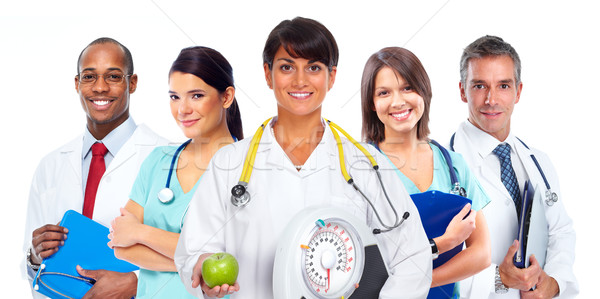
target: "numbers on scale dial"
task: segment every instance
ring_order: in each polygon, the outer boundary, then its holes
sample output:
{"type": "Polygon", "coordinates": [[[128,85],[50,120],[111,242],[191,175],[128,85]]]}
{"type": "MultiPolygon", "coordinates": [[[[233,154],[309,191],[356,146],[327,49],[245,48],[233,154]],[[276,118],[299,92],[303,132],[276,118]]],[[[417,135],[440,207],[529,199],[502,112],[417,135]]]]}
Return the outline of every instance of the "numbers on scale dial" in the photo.
{"type": "Polygon", "coordinates": [[[354,256],[352,239],[344,229],[335,223],[328,223],[315,232],[307,245],[308,249],[305,249],[305,267],[306,273],[315,291],[319,293],[330,293],[336,289],[337,281],[341,282],[345,280],[344,278],[353,267],[354,256]],[[328,274],[328,269],[324,267],[322,259],[324,255],[333,256],[334,262],[328,274]]]}

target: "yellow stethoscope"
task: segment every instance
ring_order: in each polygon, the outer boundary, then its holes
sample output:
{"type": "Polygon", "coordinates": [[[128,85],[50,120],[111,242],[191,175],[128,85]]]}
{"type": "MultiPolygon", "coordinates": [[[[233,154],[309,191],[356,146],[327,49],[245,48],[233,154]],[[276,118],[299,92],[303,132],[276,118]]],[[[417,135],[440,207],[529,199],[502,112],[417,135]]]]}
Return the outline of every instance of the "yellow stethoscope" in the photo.
{"type": "MultiPolygon", "coordinates": [[[[385,229],[375,229],[373,233],[387,232],[401,225],[409,215],[408,211],[400,218],[389,197],[383,184],[378,165],[374,158],[365,148],[338,125],[326,119],[323,119],[330,127],[337,145],[339,155],[338,156],[342,174],[347,183],[351,185],[369,204],[372,208],[376,216],[385,229]],[[353,178],[348,173],[345,164],[343,146],[338,131],[340,132],[368,158],[377,175],[378,180],[385,196],[395,216],[395,220],[394,225],[390,226],[383,223],[378,212],[372,203],[354,182],[353,178]]],[[[232,194],[231,199],[232,204],[237,207],[242,207],[248,204],[251,199],[250,195],[247,190],[260,140],[265,128],[272,119],[272,117],[263,122],[257,130],[252,139],[243,165],[243,169],[238,184],[233,187],[231,191],[232,194]]]]}

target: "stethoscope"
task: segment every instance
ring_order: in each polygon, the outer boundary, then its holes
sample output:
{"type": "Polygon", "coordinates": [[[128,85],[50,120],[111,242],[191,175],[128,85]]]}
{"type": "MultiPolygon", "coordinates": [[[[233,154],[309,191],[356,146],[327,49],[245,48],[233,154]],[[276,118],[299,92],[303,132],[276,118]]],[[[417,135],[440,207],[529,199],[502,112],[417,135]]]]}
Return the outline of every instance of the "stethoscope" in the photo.
{"type": "MultiPolygon", "coordinates": [[[[541,175],[546,187],[545,198],[545,203],[549,206],[553,206],[558,200],[558,195],[554,192],[553,192],[549,183],[541,167],[534,154],[531,154],[530,157],[533,161],[540,174],[541,175]]],[[[454,133],[451,138],[450,143],[450,149],[454,151],[454,141],[456,133],[454,133]]],[[[517,137],[517,141],[518,139],[529,151],[530,149],[522,140],[517,137]]]]}
{"type": "MultiPolygon", "coordinates": [[[[366,200],[373,210],[378,220],[385,229],[374,229],[372,233],[376,234],[389,231],[400,226],[410,215],[407,211],[400,218],[394,207],[383,184],[378,165],[374,158],[367,150],[340,127],[331,121],[323,119],[330,127],[337,145],[340,168],[343,176],[347,183],[349,184],[366,200]],[[394,224],[390,226],[384,224],[378,212],[372,203],[355,183],[353,179],[348,173],[345,165],[343,148],[341,139],[338,132],[340,132],[367,157],[376,173],[379,182],[385,196],[395,216],[394,224]]],[[[251,199],[248,189],[248,184],[253,168],[255,158],[262,135],[266,127],[272,118],[270,118],[263,122],[257,130],[252,139],[245,159],[241,175],[238,184],[233,187],[231,191],[231,203],[237,207],[243,207],[247,205],[251,199]]]]}
{"type": "Polygon", "coordinates": [[[158,198],[161,203],[166,204],[172,202],[174,198],[174,194],[170,187],[170,183],[174,167],[177,160],[179,154],[193,139],[189,139],[178,147],[174,154],[171,162],[167,179],[165,187],[160,190],[157,195],[158,198]]]}
{"type": "MultiPolygon", "coordinates": [[[[168,204],[172,202],[174,198],[174,194],[170,187],[170,183],[174,168],[175,164],[180,153],[193,139],[189,139],[178,147],[175,152],[172,159],[169,170],[168,176],[166,182],[165,187],[160,190],[157,194],[159,201],[163,204],[168,204]]],[[[180,228],[184,227],[183,226],[183,221],[187,212],[189,208],[189,202],[182,216],[180,222],[180,228]]],[[[236,142],[239,140],[234,136],[232,135],[234,142],[236,142]]]]}
{"type": "MultiPolygon", "coordinates": [[[[449,174],[451,182],[452,187],[449,191],[450,194],[458,195],[463,197],[467,197],[466,191],[460,184],[458,177],[454,168],[453,163],[448,151],[442,146],[437,142],[431,138],[430,142],[439,148],[449,169],[449,174]]],[[[378,151],[384,154],[377,144],[371,143],[378,151]]]]}

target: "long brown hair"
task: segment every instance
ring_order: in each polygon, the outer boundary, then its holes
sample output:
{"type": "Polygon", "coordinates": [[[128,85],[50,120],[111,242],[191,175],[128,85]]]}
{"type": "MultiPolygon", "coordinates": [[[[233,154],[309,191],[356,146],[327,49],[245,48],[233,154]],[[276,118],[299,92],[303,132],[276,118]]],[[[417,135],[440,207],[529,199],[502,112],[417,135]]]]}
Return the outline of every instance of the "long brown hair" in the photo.
{"type": "Polygon", "coordinates": [[[385,140],[385,126],[379,119],[376,112],[373,99],[375,83],[375,79],[379,71],[385,67],[389,67],[396,73],[403,77],[406,82],[423,98],[424,104],[424,108],[423,115],[417,123],[417,138],[420,140],[426,139],[430,132],[428,127],[430,106],[432,95],[431,85],[430,80],[423,66],[418,58],[409,50],[399,47],[388,47],[382,49],[374,54],[368,59],[363,72],[361,83],[362,128],[362,138],[367,142],[377,144],[385,140]]]}

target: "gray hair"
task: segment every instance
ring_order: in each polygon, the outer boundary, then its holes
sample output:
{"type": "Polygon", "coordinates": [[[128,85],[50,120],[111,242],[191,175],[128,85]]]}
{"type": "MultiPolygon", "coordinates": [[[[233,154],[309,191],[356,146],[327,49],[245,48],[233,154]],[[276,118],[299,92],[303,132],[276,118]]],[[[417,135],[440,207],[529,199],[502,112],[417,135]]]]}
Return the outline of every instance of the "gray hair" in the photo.
{"type": "Polygon", "coordinates": [[[465,48],[462,55],[460,63],[460,74],[462,85],[466,84],[467,71],[469,60],[473,58],[481,58],[489,56],[497,56],[506,55],[510,57],[514,64],[514,75],[517,86],[521,81],[521,62],[518,54],[514,48],[509,43],[505,42],[502,38],[494,36],[487,35],[477,39],[465,48]]]}

